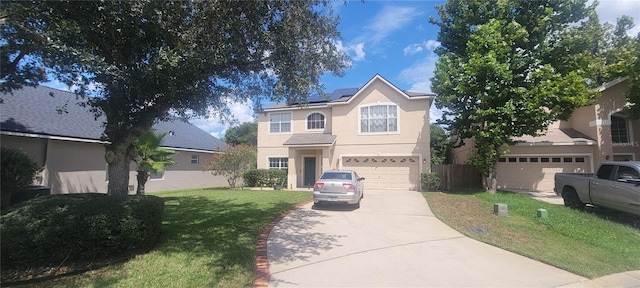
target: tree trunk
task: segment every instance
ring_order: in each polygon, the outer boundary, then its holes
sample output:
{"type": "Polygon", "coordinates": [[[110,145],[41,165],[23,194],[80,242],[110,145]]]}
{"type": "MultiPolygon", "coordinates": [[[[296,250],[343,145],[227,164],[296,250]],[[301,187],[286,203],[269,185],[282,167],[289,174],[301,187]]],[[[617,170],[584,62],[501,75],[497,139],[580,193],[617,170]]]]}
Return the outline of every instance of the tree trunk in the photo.
{"type": "Polygon", "coordinates": [[[114,143],[106,145],[105,159],[109,166],[108,169],[108,195],[115,196],[125,196],[129,194],[129,180],[130,164],[132,160],[131,154],[129,150],[131,149],[131,143],[114,143]]]}
{"type": "Polygon", "coordinates": [[[138,170],[137,173],[137,181],[138,183],[136,193],[138,195],[144,195],[145,193],[145,185],[149,177],[149,173],[145,171],[141,170],[138,170]]]}
{"type": "Polygon", "coordinates": [[[487,184],[488,191],[492,194],[495,194],[497,191],[497,168],[495,163],[491,166],[491,170],[488,178],[487,179],[488,183],[487,184]]]}

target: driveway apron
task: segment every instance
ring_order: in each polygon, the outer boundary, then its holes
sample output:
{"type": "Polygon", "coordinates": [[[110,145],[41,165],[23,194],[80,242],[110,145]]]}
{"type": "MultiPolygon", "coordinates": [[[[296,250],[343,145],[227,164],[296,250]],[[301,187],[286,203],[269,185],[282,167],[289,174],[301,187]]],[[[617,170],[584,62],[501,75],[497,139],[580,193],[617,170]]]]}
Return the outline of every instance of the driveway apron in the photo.
{"type": "Polygon", "coordinates": [[[367,190],[360,209],[353,210],[338,206],[313,209],[311,203],[292,212],[275,226],[268,237],[267,252],[270,274],[269,287],[556,287],[578,283],[587,279],[540,262],[470,239],[449,227],[434,217],[425,199],[418,191],[403,191],[367,190]]]}

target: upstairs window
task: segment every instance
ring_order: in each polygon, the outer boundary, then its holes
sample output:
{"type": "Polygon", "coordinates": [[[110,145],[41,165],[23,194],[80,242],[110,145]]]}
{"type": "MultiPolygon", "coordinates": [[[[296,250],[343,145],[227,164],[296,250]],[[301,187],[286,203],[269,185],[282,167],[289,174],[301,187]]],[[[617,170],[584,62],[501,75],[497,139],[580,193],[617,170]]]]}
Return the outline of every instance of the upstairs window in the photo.
{"type": "Polygon", "coordinates": [[[320,113],[311,113],[307,118],[307,130],[321,130],[325,128],[325,116],[320,113]]]}
{"type": "Polygon", "coordinates": [[[375,105],[373,106],[360,107],[360,131],[363,133],[373,133],[398,132],[398,122],[397,105],[375,105]]]}
{"type": "Polygon", "coordinates": [[[269,115],[270,133],[287,133],[291,132],[291,113],[271,113],[269,115]]]}
{"type": "Polygon", "coordinates": [[[623,144],[630,143],[629,132],[628,127],[628,123],[626,118],[614,115],[611,115],[611,129],[612,143],[617,144],[623,144]]]}

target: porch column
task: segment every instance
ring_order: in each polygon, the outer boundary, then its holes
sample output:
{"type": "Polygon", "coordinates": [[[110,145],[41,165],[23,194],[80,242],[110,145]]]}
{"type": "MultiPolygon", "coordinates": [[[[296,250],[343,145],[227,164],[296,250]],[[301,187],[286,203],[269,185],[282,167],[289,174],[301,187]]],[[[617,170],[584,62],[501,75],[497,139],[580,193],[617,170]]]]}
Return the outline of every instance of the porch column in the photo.
{"type": "Polygon", "coordinates": [[[323,148],[322,150],[322,154],[321,169],[320,174],[324,172],[325,171],[333,169],[338,167],[332,167],[331,160],[331,148],[323,148]]]}
{"type": "Polygon", "coordinates": [[[296,156],[296,152],[293,148],[289,148],[288,159],[288,174],[287,178],[288,188],[291,189],[297,189],[297,173],[296,160],[295,162],[296,156]]]}

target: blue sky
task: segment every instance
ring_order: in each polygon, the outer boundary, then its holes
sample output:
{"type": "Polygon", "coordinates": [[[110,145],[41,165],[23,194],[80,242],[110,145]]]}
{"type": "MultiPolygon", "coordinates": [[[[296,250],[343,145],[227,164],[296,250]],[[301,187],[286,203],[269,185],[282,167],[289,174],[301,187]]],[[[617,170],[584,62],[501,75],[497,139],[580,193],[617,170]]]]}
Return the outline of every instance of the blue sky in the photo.
{"type": "MultiPolygon", "coordinates": [[[[344,77],[336,77],[332,75],[326,75],[320,79],[328,92],[338,88],[361,87],[377,73],[381,75],[400,89],[418,92],[431,92],[430,82],[438,57],[432,52],[439,44],[437,40],[438,27],[429,23],[429,16],[437,16],[435,5],[442,4],[447,1],[383,1],[379,0],[349,1],[345,4],[342,0],[336,0],[333,5],[335,12],[340,15],[341,20],[338,28],[343,39],[336,45],[351,57],[351,68],[347,69],[344,77]]],[[[601,0],[597,10],[601,21],[615,23],[616,19],[624,14],[634,17],[636,27],[630,32],[633,36],[640,31],[640,0],[601,0]]],[[[222,124],[216,117],[206,119],[192,119],[190,122],[220,139],[230,124],[222,124]]],[[[230,108],[238,123],[253,121],[252,103],[231,103],[230,108]]],[[[430,111],[432,122],[442,115],[434,106],[430,111]]],[[[62,88],[58,85],[51,84],[54,88],[62,88]]]]}

